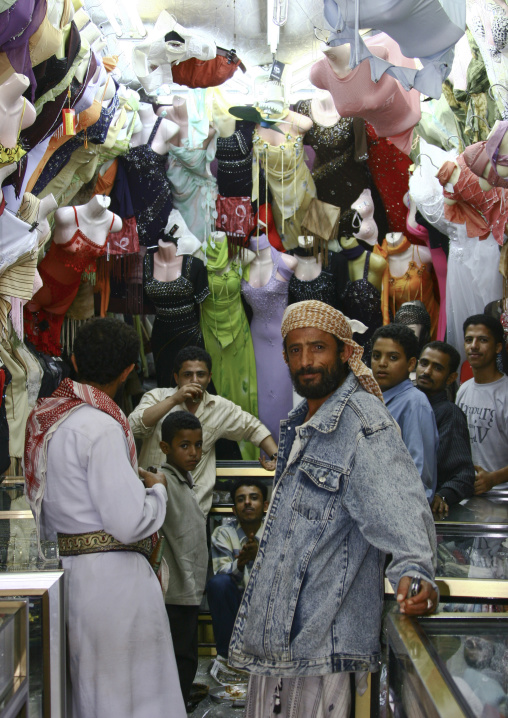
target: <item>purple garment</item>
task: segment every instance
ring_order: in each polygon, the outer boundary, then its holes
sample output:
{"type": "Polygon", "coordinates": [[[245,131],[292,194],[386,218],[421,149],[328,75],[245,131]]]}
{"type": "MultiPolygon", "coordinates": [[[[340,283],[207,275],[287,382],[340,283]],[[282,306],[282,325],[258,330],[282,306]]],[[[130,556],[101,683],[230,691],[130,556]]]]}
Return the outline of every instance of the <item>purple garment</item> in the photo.
{"type": "Polygon", "coordinates": [[[0,51],[5,52],[10,63],[16,72],[27,76],[31,85],[31,99],[34,100],[36,81],[32,68],[29,50],[29,39],[38,29],[46,16],[47,8],[47,0],[17,0],[12,6],[0,14],[0,51]]]}
{"type": "MultiPolygon", "coordinates": [[[[280,421],[286,419],[293,406],[292,382],[282,354],[283,346],[280,328],[284,311],[288,303],[288,281],[282,281],[276,278],[278,270],[282,277],[287,267],[281,258],[282,254],[270,246],[273,265],[272,274],[267,284],[257,288],[242,279],[242,290],[245,300],[252,308],[253,318],[250,326],[255,355],[258,391],[258,415],[260,420],[270,431],[276,442],[278,442],[280,421]]],[[[256,238],[252,238],[251,245],[255,249],[256,238]]]]}

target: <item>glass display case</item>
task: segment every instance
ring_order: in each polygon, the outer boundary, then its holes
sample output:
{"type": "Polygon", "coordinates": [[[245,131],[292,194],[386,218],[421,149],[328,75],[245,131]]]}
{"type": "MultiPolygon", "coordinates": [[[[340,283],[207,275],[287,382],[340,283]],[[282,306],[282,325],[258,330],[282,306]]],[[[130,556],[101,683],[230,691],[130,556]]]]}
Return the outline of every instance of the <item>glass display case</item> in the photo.
{"type": "Polygon", "coordinates": [[[470,718],[508,718],[508,616],[501,614],[473,614],[469,613],[439,614],[431,617],[412,619],[397,613],[389,613],[385,623],[388,657],[388,679],[389,713],[396,718],[447,718],[463,716],[470,718]]]}
{"type": "Polygon", "coordinates": [[[0,600],[0,718],[20,718],[28,715],[28,604],[27,600],[19,601],[0,600]]]}
{"type": "Polygon", "coordinates": [[[31,718],[63,718],[66,714],[66,651],[64,601],[64,570],[52,571],[34,571],[28,572],[19,572],[11,571],[0,573],[0,600],[11,599],[24,599],[28,600],[29,620],[28,641],[29,693],[29,711],[27,715],[31,718]]]}

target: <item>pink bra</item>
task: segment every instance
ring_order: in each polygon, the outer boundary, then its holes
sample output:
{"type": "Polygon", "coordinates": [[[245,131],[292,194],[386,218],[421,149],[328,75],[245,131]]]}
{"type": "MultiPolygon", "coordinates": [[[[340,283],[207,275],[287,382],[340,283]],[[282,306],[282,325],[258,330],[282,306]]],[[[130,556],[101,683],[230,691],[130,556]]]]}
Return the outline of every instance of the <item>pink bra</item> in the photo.
{"type": "MultiPolygon", "coordinates": [[[[495,134],[486,141],[479,142],[465,148],[463,155],[465,163],[475,175],[481,179],[489,160],[491,164],[486,180],[492,187],[508,188],[508,178],[502,178],[496,170],[496,165],[508,166],[508,155],[498,155],[499,145],[504,136],[506,129],[502,131],[502,137],[498,138],[498,127],[495,134]]],[[[508,126],[508,122],[500,123],[508,126]]]]}

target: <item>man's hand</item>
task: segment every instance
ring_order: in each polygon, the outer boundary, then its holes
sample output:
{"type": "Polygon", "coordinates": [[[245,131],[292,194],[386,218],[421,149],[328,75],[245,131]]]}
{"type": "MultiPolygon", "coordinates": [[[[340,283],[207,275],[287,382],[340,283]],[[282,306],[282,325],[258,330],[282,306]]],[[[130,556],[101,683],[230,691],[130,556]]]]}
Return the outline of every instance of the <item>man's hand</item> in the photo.
{"type": "Polygon", "coordinates": [[[203,395],[203,389],[199,383],[190,383],[182,386],[172,395],[176,405],[184,403],[187,401],[198,404],[203,395]]]}
{"type": "Polygon", "coordinates": [[[436,515],[439,519],[448,516],[449,507],[445,499],[436,493],[432,502],[431,507],[432,513],[436,515]]]}
{"type": "Polygon", "coordinates": [[[397,590],[397,600],[400,612],[409,615],[427,615],[432,613],[437,609],[438,601],[437,593],[430,583],[422,579],[421,584],[421,588],[418,594],[411,598],[406,598],[413,578],[409,576],[403,576],[400,581],[397,590]]]}
{"type": "Polygon", "coordinates": [[[259,461],[262,467],[267,471],[275,471],[276,467],[277,460],[276,458],[272,460],[267,457],[268,456],[263,455],[259,457],[259,461]]]}
{"type": "Polygon", "coordinates": [[[248,537],[248,541],[245,543],[240,552],[237,559],[237,567],[242,571],[246,564],[252,561],[256,558],[259,545],[257,540],[256,540],[253,535],[248,537]]]}
{"type": "Polygon", "coordinates": [[[152,488],[156,484],[162,484],[167,490],[167,481],[165,475],[161,472],[152,473],[145,470],[141,468],[138,468],[138,472],[145,485],[146,488],[152,488]]]}
{"type": "Polygon", "coordinates": [[[479,465],[474,466],[476,473],[474,487],[474,491],[475,495],[483,494],[491,489],[496,485],[495,480],[494,472],[490,472],[486,471],[479,465]]]}

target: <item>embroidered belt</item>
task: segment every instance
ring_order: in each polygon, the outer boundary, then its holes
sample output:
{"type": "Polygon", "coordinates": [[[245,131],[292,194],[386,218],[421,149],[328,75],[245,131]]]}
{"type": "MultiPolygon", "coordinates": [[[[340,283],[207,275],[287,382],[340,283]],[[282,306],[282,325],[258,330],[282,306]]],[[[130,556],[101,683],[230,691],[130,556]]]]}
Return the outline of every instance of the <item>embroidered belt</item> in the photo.
{"type": "Polygon", "coordinates": [[[68,534],[58,533],[58,544],[60,556],[73,556],[94,553],[117,551],[127,551],[140,553],[149,560],[153,551],[152,539],[150,536],[139,541],[129,544],[123,544],[108,533],[103,530],[93,532],[76,534],[68,534]]]}

